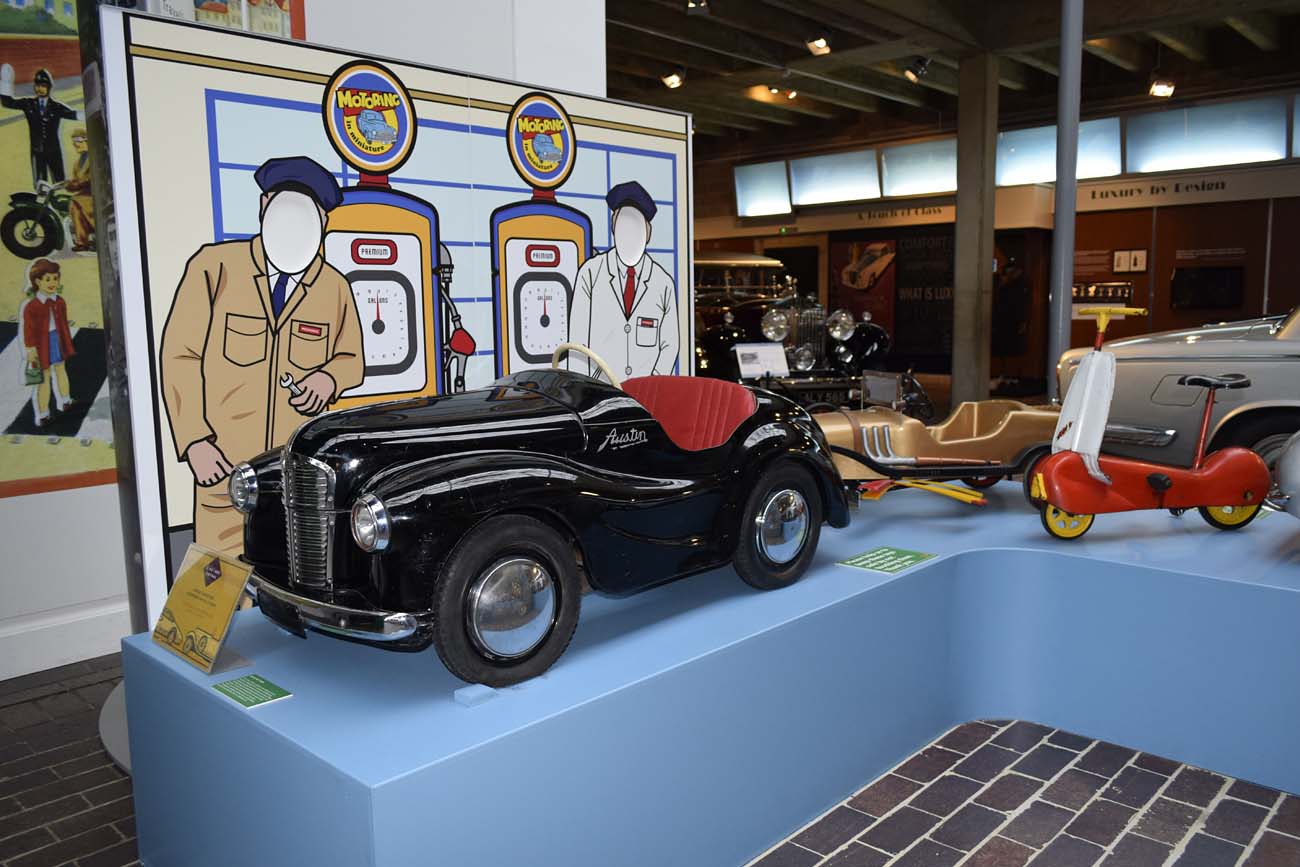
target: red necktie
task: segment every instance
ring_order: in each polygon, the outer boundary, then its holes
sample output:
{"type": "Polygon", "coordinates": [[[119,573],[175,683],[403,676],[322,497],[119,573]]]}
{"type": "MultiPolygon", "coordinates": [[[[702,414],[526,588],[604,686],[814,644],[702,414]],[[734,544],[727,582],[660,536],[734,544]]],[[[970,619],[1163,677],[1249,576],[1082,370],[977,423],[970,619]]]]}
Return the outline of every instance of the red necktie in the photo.
{"type": "Polygon", "coordinates": [[[635,301],[636,291],[635,267],[628,267],[623,296],[623,300],[625,311],[625,316],[630,318],[635,301]]]}

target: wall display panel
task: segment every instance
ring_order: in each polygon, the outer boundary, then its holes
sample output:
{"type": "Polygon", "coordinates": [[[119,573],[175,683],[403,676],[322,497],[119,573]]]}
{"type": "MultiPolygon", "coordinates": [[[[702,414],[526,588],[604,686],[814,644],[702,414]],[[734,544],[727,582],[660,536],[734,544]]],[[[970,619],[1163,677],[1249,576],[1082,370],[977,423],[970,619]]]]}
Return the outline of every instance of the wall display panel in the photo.
{"type": "MultiPolygon", "coordinates": [[[[999,133],[997,143],[996,185],[1001,186],[1054,182],[1056,171],[1056,126],[1044,126],[999,133]]],[[[1082,122],[1080,126],[1076,177],[1080,179],[1112,176],[1122,173],[1119,118],[1103,118],[1082,122]]]]}
{"type": "Polygon", "coordinates": [[[1137,114],[1128,119],[1126,145],[1127,171],[1143,173],[1278,160],[1287,157],[1287,97],[1271,96],[1254,99],[1211,104],[1166,111],[1137,114]]]}
{"type": "Polygon", "coordinates": [[[883,149],[881,156],[884,196],[920,195],[953,191],[957,189],[956,138],[948,138],[892,147],[883,149]]]}
{"type": "Polygon", "coordinates": [[[879,198],[881,194],[875,152],[869,149],[790,160],[789,162],[793,204],[798,206],[879,198]]]}
{"type": "Polygon", "coordinates": [[[74,2],[6,4],[0,24],[0,181],[7,207],[0,211],[0,281],[5,287],[0,328],[0,425],[0,498],[111,483],[117,478],[97,255],[104,244],[96,230],[78,36],[77,8],[74,2]]]}
{"type": "Polygon", "coordinates": [[[1300,197],[1278,198],[1273,200],[1270,255],[1268,278],[1267,297],[1264,313],[1284,315],[1300,304],[1300,259],[1297,255],[1293,244],[1287,243],[1287,239],[1300,238],[1300,197]]]}
{"type": "Polygon", "coordinates": [[[775,161],[734,167],[734,176],[737,214],[742,217],[750,217],[790,213],[792,209],[786,161],[775,161]]]}
{"type": "Polygon", "coordinates": [[[503,372],[547,365],[554,345],[567,340],[587,343],[630,375],[692,371],[690,144],[684,115],[319,48],[154,19],[106,8],[101,10],[110,149],[118,238],[132,427],[150,619],[156,616],[171,573],[170,552],[193,536],[214,547],[237,551],[242,536],[230,520],[213,530],[206,514],[224,508],[224,481],[204,487],[190,458],[195,442],[214,444],[231,464],[281,444],[305,416],[294,408],[279,374],[287,372],[299,387],[322,370],[339,382],[334,408],[483,387],[503,372]],[[278,294],[270,208],[260,199],[274,160],[308,158],[342,190],[341,203],[327,214],[319,256],[299,275],[309,290],[278,294]],[[612,225],[624,219],[644,221],[647,237],[635,267],[643,284],[629,313],[621,284],[614,292],[615,253],[612,225]],[[614,346],[632,316],[655,334],[646,347],[614,346]],[[219,309],[218,279],[230,283],[229,297],[250,302],[239,309],[219,309]],[[248,418],[234,405],[253,392],[248,418]]]}

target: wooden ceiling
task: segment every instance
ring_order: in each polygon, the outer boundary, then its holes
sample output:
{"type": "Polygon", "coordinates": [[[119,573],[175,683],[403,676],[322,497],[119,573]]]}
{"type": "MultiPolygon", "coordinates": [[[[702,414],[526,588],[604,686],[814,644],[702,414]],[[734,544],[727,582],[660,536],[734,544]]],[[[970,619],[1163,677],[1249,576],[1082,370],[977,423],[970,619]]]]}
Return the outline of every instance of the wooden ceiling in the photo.
{"type": "MultiPolygon", "coordinates": [[[[707,12],[688,13],[688,0],[607,0],[608,95],[694,113],[697,158],[741,158],[835,149],[844,145],[955,130],[958,62],[962,57],[989,50],[999,55],[1000,119],[1004,126],[1051,122],[1055,113],[1059,2],[1046,0],[707,0],[707,12]],[[821,36],[829,41],[831,53],[814,57],[806,43],[821,36]],[[928,60],[927,71],[915,84],[904,76],[906,68],[928,60]],[[677,71],[685,80],[679,88],[666,88],[661,78],[677,71]]],[[[1177,81],[1174,103],[1300,86],[1300,0],[1085,0],[1084,117],[1171,104],[1146,94],[1154,70],[1177,81]]]]}

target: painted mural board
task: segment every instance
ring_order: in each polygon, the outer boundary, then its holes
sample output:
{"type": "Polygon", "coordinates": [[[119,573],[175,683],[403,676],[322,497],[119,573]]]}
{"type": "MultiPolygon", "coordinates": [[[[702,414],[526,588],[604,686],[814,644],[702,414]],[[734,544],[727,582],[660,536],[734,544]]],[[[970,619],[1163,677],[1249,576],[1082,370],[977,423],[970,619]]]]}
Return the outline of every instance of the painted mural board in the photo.
{"type": "MultiPolygon", "coordinates": [[[[103,9],[101,22],[110,147],[135,480],[150,620],[156,618],[172,567],[171,553],[191,541],[197,506],[219,507],[223,467],[283,444],[286,434],[267,412],[310,414],[323,409],[486,386],[505,368],[549,364],[547,347],[572,330],[582,284],[592,294],[589,330],[579,343],[627,333],[629,375],[692,371],[690,136],[687,115],[324,48],[103,9]],[[315,174],[309,188],[322,213],[316,258],[282,288],[275,263],[290,247],[276,230],[289,187],[268,186],[285,158],[305,158],[328,174],[342,192],[338,204],[315,174]],[[213,408],[243,387],[257,389],[273,407],[221,414],[213,408]],[[194,289],[221,281],[249,303],[226,309],[194,289]],[[330,303],[303,314],[318,290],[312,281],[302,301],[298,278],[351,288],[327,291],[330,303]],[[195,442],[217,446],[221,459],[193,460],[195,442]],[[175,372],[186,367],[222,373],[198,380],[175,372]],[[331,373],[323,391],[317,400],[310,376],[331,373]],[[222,434],[242,424],[259,433],[245,441],[232,433],[222,434]],[[274,365],[262,363],[283,345],[286,355],[274,365]],[[534,218],[505,225],[500,213],[534,218]]],[[[230,552],[237,545],[231,520],[226,545],[200,542],[230,552]]],[[[300,202],[301,225],[311,224],[311,206],[300,202]]]]}

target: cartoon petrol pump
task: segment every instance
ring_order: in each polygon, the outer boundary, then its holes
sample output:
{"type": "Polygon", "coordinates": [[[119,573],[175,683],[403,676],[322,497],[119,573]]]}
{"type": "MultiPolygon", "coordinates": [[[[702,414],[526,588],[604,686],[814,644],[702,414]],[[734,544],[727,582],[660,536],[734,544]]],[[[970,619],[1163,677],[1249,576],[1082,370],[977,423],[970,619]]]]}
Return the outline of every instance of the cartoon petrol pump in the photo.
{"type": "Polygon", "coordinates": [[[391,189],[387,178],[404,163],[414,146],[418,123],[409,93],[391,71],[371,62],[354,62],[339,68],[326,87],[322,109],[326,130],[336,152],[361,175],[358,185],[344,188],[342,204],[331,212],[324,241],[325,259],[340,271],[351,285],[363,335],[364,381],[343,393],[337,405],[342,408],[372,402],[377,398],[393,399],[437,394],[464,388],[464,361],[474,350],[474,340],[460,325],[448,295],[439,289],[443,273],[438,214],[433,205],[413,195],[391,189]]]}
{"type": "Polygon", "coordinates": [[[508,118],[506,132],[507,152],[516,171],[534,190],[531,200],[504,205],[493,212],[490,219],[494,317],[497,342],[496,371],[498,376],[517,370],[548,367],[555,348],[569,340],[569,321],[578,270],[590,255],[593,225],[585,213],[555,201],[555,190],[566,181],[576,161],[576,140],[570,119],[557,101],[542,93],[529,93],[518,99],[508,118]]]}

